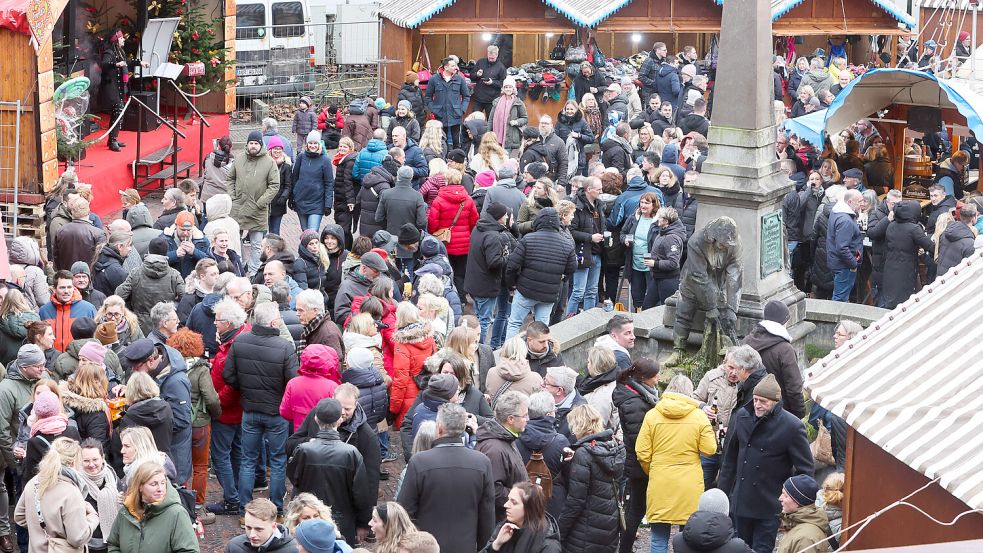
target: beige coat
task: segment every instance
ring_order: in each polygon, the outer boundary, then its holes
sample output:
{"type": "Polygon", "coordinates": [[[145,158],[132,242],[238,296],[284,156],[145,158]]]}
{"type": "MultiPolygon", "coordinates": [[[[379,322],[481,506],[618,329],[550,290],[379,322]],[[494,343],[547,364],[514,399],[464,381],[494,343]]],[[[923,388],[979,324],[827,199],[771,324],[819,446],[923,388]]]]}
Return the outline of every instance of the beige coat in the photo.
{"type": "Polygon", "coordinates": [[[239,223],[231,217],[232,203],[231,197],[227,194],[217,194],[209,199],[206,203],[206,212],[209,220],[202,231],[211,244],[214,231],[221,229],[227,231],[229,238],[229,248],[242,256],[241,231],[239,223]]]}
{"type": "MultiPolygon", "coordinates": [[[[498,360],[498,365],[488,370],[486,385],[487,393],[493,400],[506,382],[512,383],[505,391],[519,391],[528,395],[541,391],[541,387],[543,380],[539,374],[531,371],[528,362],[524,360],[517,362],[504,358],[498,360]]],[[[494,408],[494,400],[491,404],[494,408]]]]}
{"type": "Polygon", "coordinates": [[[33,478],[25,485],[25,489],[17,503],[14,515],[14,523],[28,528],[30,542],[28,553],[48,553],[48,536],[66,539],[69,544],[81,552],[90,539],[94,530],[99,524],[98,516],[88,503],[86,503],[78,486],[73,480],[62,474],[57,483],[43,494],[40,504],[46,527],[42,530],[35,505],[37,477],[33,478]]]}

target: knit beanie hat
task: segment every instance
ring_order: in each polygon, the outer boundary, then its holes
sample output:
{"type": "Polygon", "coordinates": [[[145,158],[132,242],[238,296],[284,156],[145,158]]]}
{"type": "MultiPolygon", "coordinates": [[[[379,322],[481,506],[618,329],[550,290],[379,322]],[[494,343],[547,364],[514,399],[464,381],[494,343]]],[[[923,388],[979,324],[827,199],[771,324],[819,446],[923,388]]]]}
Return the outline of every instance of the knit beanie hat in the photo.
{"type": "Polygon", "coordinates": [[[765,306],[763,310],[764,320],[773,321],[784,325],[790,319],[790,312],[787,306],[783,302],[775,300],[770,300],[765,306]]]}
{"type": "Polygon", "coordinates": [[[33,403],[33,413],[37,419],[48,418],[59,414],[62,408],[61,403],[57,395],[47,389],[43,389],[38,394],[33,403]]]}
{"type": "Polygon", "coordinates": [[[547,175],[548,169],[548,165],[543,162],[533,162],[526,165],[525,172],[530,174],[534,179],[538,179],[543,177],[547,175]]]}
{"type": "Polygon", "coordinates": [[[534,139],[541,138],[541,134],[537,127],[533,127],[528,126],[522,129],[521,134],[523,139],[534,139]]]}
{"type": "Polygon", "coordinates": [[[294,533],[294,537],[307,553],[323,553],[350,552],[351,548],[342,540],[338,540],[334,524],[321,519],[309,519],[298,525],[294,533]]]}
{"type": "Polygon", "coordinates": [[[346,362],[349,369],[369,369],[373,367],[374,359],[374,355],[366,348],[360,347],[356,347],[348,350],[346,357],[346,362]]]}
{"type": "Polygon", "coordinates": [[[301,233],[300,238],[300,244],[301,248],[306,249],[308,245],[311,241],[318,241],[318,232],[312,229],[307,229],[301,233]]]}
{"type": "Polygon", "coordinates": [[[498,202],[494,202],[487,208],[487,212],[497,221],[504,217],[508,211],[508,208],[503,204],[498,202]]]}
{"type": "Polygon", "coordinates": [[[753,396],[762,397],[774,401],[781,401],[781,389],[774,375],[768,374],[756,385],[753,391],[753,396]]]}
{"type": "Polygon", "coordinates": [[[110,322],[105,322],[97,325],[94,337],[103,345],[110,345],[119,341],[116,325],[110,322]]]}
{"type": "Polygon", "coordinates": [[[467,159],[466,154],[463,150],[459,149],[453,149],[448,152],[447,157],[447,161],[451,161],[462,164],[466,163],[467,159]]]}
{"type": "Polygon", "coordinates": [[[320,424],[333,424],[341,418],[343,410],[339,400],[332,398],[323,398],[315,407],[315,417],[320,424]]]}
{"type": "Polygon", "coordinates": [[[87,317],[83,317],[73,320],[70,329],[73,340],[92,338],[94,337],[96,326],[94,319],[87,317]]]}
{"type": "Polygon", "coordinates": [[[404,223],[400,228],[398,236],[398,243],[401,245],[407,245],[414,244],[420,241],[421,233],[412,223],[404,223]]]}
{"type": "Polygon", "coordinates": [[[516,79],[512,76],[507,76],[503,81],[502,87],[509,86],[516,87],[516,79]]]}
{"type": "Polygon", "coordinates": [[[269,140],[267,144],[267,150],[271,150],[277,147],[284,148],[283,140],[277,135],[273,135],[269,140]]]}
{"type": "Polygon", "coordinates": [[[321,139],[321,133],[317,130],[311,130],[307,135],[306,139],[306,143],[320,143],[321,139]]]}
{"type": "Polygon", "coordinates": [[[405,165],[400,167],[397,171],[397,180],[396,184],[403,183],[408,183],[412,180],[413,176],[413,171],[411,167],[405,165]]]}
{"type": "Polygon", "coordinates": [[[308,107],[310,107],[312,103],[312,100],[307,96],[303,96],[299,99],[298,104],[304,104],[308,107]]]}
{"type": "Polygon", "coordinates": [[[386,103],[384,98],[379,97],[375,99],[374,104],[376,108],[381,110],[385,107],[386,103]]]}
{"type": "Polygon", "coordinates": [[[726,494],[721,490],[717,488],[713,488],[703,492],[700,497],[697,510],[713,512],[729,516],[729,500],[726,494]]]}
{"type": "Polygon", "coordinates": [[[82,274],[91,275],[91,272],[88,264],[83,261],[77,261],[71,265],[71,273],[74,277],[74,275],[82,274]]]}
{"type": "Polygon", "coordinates": [[[486,170],[477,174],[475,178],[475,184],[479,187],[484,188],[491,187],[495,183],[496,177],[495,172],[491,170],[486,170]]]}
{"type": "Polygon", "coordinates": [[[263,136],[262,132],[258,130],[254,130],[249,133],[247,137],[247,142],[257,142],[263,145],[263,136]]]}
{"type": "Polygon", "coordinates": [[[80,359],[87,359],[87,360],[100,365],[104,364],[106,354],[108,350],[106,347],[96,342],[91,341],[84,344],[80,349],[78,354],[80,359]]]}
{"type": "Polygon", "coordinates": [[[19,348],[16,361],[18,366],[34,366],[46,363],[45,355],[40,347],[35,344],[25,344],[19,348]]]}
{"type": "Polygon", "coordinates": [[[397,108],[402,108],[407,110],[410,111],[412,110],[412,103],[407,100],[400,100],[397,104],[397,108]]]}
{"type": "Polygon", "coordinates": [[[440,241],[431,235],[423,238],[420,245],[420,252],[423,257],[428,259],[437,255],[440,253],[440,241]]]}
{"type": "Polygon", "coordinates": [[[782,486],[784,490],[795,502],[801,506],[807,506],[815,503],[819,489],[818,485],[814,478],[805,474],[801,474],[786,479],[782,486]]]}
{"type": "Polygon", "coordinates": [[[437,399],[441,399],[449,402],[458,392],[459,384],[456,378],[452,375],[442,373],[431,376],[427,385],[424,395],[437,399]]]}

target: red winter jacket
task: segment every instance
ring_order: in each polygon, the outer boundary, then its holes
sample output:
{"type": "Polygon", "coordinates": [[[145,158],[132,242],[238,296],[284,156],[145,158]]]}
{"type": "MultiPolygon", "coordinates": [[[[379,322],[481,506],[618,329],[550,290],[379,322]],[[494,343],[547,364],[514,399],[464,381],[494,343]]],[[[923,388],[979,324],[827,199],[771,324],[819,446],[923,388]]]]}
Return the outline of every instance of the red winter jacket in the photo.
{"type": "Polygon", "coordinates": [[[428,216],[428,229],[431,234],[440,229],[450,227],[460,207],[463,206],[460,215],[451,230],[451,238],[447,246],[447,255],[467,255],[469,251],[471,230],[475,227],[479,217],[475,204],[462,185],[453,185],[449,184],[440,189],[436,198],[430,208],[428,216]]]}
{"type": "Polygon", "coordinates": [[[334,393],[340,382],[339,363],[338,355],[334,348],[319,344],[313,344],[305,347],[301,355],[298,375],[287,383],[279,409],[280,415],[292,424],[292,432],[300,427],[308,413],[314,408],[321,399],[333,397],[334,393]]]}
{"type": "Polygon", "coordinates": [[[251,325],[246,322],[233,337],[220,344],[212,362],[210,373],[213,385],[219,397],[222,410],[222,413],[218,420],[221,424],[238,425],[242,422],[243,411],[240,400],[240,392],[226,384],[222,376],[226,359],[230,348],[236,337],[242,333],[251,331],[251,325]]]}
{"type": "MultiPolygon", "coordinates": [[[[390,377],[394,375],[393,362],[393,354],[394,344],[393,337],[396,330],[396,319],[395,314],[397,305],[393,302],[382,302],[384,311],[382,322],[388,327],[379,330],[382,337],[382,347],[384,364],[384,368],[390,377]]],[[[369,295],[353,297],[350,314],[342,326],[346,329],[351,319],[352,315],[360,313],[360,307],[362,303],[369,295]]]]}
{"type": "Polygon", "coordinates": [[[420,322],[408,325],[395,333],[394,360],[394,375],[390,393],[390,411],[396,415],[395,428],[400,427],[403,418],[409,410],[420,391],[415,381],[415,377],[419,374],[425,362],[436,350],[433,336],[429,323],[420,322]]]}
{"type": "MultiPolygon", "coordinates": [[[[326,108],[318,114],[317,125],[318,129],[323,132],[327,129],[327,122],[330,115],[326,108]]],[[[345,128],[345,120],[341,111],[339,109],[334,117],[334,127],[340,131],[345,128]]]]}

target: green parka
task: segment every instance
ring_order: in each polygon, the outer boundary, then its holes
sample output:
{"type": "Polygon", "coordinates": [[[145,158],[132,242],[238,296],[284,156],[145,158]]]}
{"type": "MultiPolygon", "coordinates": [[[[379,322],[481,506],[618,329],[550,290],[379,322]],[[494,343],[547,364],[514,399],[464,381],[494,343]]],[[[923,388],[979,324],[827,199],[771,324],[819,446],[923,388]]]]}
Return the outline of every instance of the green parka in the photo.
{"type": "Polygon", "coordinates": [[[107,542],[109,553],[199,553],[200,549],[189,515],[181,503],[177,491],[168,483],[167,495],[160,503],[147,506],[142,520],[138,521],[125,505],[121,507],[107,542]]]}
{"type": "Polygon", "coordinates": [[[280,185],[280,175],[278,165],[268,154],[264,145],[256,156],[247,154],[237,157],[230,167],[227,184],[233,205],[231,217],[239,222],[241,230],[268,231],[269,205],[278,192],[280,185]]]}

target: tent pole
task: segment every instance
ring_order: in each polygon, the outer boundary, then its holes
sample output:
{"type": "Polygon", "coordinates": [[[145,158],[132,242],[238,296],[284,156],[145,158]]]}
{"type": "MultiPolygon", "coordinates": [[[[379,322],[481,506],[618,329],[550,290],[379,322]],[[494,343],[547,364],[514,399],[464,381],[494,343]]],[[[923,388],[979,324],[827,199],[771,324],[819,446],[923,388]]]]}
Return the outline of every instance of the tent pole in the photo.
{"type": "Polygon", "coordinates": [[[975,78],[976,65],[975,54],[977,43],[977,20],[979,13],[978,4],[972,4],[973,11],[972,28],[972,42],[970,55],[971,72],[972,78],[975,78]]]}

